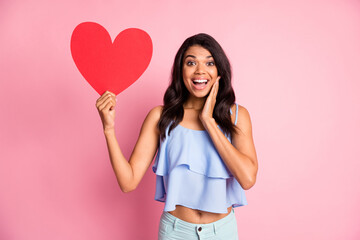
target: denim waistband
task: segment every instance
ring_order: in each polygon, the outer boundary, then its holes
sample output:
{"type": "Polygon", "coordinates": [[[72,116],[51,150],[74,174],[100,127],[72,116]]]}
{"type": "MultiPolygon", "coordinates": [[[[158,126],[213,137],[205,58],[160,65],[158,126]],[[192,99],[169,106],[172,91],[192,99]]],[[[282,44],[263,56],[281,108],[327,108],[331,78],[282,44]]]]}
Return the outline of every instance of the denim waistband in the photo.
{"type": "Polygon", "coordinates": [[[204,236],[208,233],[215,233],[216,235],[216,230],[220,228],[221,226],[226,224],[235,218],[234,209],[232,208],[230,213],[226,216],[223,218],[211,223],[203,224],[197,224],[188,222],[180,219],[165,211],[163,212],[163,216],[166,221],[171,222],[172,225],[175,230],[178,229],[182,229],[192,231],[196,230],[199,234],[201,232],[204,236]]]}

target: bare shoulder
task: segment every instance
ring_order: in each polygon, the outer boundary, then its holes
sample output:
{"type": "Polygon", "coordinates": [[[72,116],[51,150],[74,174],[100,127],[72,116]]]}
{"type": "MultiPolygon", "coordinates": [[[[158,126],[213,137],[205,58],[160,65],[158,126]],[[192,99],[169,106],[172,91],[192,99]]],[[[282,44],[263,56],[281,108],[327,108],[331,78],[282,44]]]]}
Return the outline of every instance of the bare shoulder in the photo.
{"type": "Polygon", "coordinates": [[[160,106],[153,107],[149,112],[146,117],[144,121],[144,125],[149,125],[153,126],[153,127],[157,125],[160,119],[161,114],[162,112],[163,106],[159,105],[160,106]]]}
{"type": "MultiPolygon", "coordinates": [[[[238,105],[238,114],[236,126],[240,129],[243,134],[248,135],[246,134],[251,134],[252,129],[251,122],[250,114],[248,110],[243,106],[239,104],[238,105]]],[[[235,113],[236,113],[236,105],[235,103],[232,107],[232,112],[235,113]]]]}
{"type": "Polygon", "coordinates": [[[159,121],[163,108],[163,106],[159,105],[154,107],[149,111],[147,118],[148,117],[154,120],[157,120],[157,122],[159,121]]]}

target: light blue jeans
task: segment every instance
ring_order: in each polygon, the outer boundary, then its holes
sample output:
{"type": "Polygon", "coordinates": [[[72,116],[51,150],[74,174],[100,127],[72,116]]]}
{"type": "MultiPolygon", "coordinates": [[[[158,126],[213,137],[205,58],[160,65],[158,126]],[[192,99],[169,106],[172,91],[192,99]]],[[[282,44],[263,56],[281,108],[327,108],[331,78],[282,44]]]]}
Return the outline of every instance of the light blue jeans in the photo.
{"type": "Polygon", "coordinates": [[[180,219],[165,211],[161,215],[159,227],[158,240],[224,240],[238,240],[237,222],[235,216],[234,209],[232,208],[231,212],[223,218],[217,221],[211,223],[205,224],[196,224],[187,222],[180,219]]]}

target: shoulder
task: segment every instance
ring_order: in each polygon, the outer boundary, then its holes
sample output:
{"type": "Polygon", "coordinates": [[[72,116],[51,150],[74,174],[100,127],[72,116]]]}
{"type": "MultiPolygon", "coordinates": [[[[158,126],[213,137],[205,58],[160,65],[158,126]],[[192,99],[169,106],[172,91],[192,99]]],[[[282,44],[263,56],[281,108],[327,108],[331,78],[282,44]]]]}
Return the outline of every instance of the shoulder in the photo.
{"type": "Polygon", "coordinates": [[[163,106],[159,105],[160,106],[156,106],[151,109],[148,114],[146,118],[149,119],[151,119],[151,121],[155,121],[157,123],[160,119],[161,114],[163,109],[163,106]]]}
{"type": "Polygon", "coordinates": [[[149,111],[143,123],[142,129],[146,131],[150,130],[157,133],[158,134],[157,126],[158,122],[159,122],[163,107],[161,106],[156,106],[149,111]]]}
{"type": "Polygon", "coordinates": [[[161,112],[162,114],[163,106],[161,105],[160,105],[153,107],[149,112],[149,114],[156,115],[158,115],[160,118],[161,112]]]}
{"type": "MultiPolygon", "coordinates": [[[[236,125],[241,131],[241,132],[245,133],[250,131],[251,133],[251,120],[249,111],[243,106],[239,104],[238,103],[237,120],[236,125]]],[[[236,104],[233,104],[231,108],[231,109],[233,113],[232,115],[233,123],[235,123],[236,113],[236,104]]]]}

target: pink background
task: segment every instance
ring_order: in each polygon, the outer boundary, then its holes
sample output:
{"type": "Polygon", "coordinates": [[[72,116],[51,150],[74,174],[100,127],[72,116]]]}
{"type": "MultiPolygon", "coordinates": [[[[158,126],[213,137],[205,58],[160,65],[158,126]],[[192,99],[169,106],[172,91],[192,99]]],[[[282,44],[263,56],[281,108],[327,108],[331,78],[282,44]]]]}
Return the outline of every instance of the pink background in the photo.
{"type": "Polygon", "coordinates": [[[138,81],[118,96],[116,121],[118,139],[125,156],[129,156],[137,138],[143,119],[152,107],[160,104],[168,82],[173,59],[178,48],[185,38],[203,31],[215,37],[224,48],[232,64],[237,102],[248,109],[252,118],[254,138],[259,162],[257,185],[246,192],[249,205],[235,209],[239,230],[239,238],[245,240],[360,239],[360,149],[359,144],[360,126],[360,2],[354,0],[322,1],[318,0],[292,1],[188,1],[68,1],[33,1],[1,0],[0,5],[0,98],[1,105],[0,144],[0,239],[8,240],[13,239],[88,239],[156,239],[159,220],[164,204],[154,201],[155,177],[150,168],[136,191],[126,194],[122,193],[117,185],[109,160],[100,120],[95,105],[98,95],[82,77],[71,58],[70,39],[73,30],[80,22],[93,21],[105,26],[113,40],[121,30],[131,27],[143,28],[152,38],[154,46],[153,57],[149,67],[138,81]]]}

